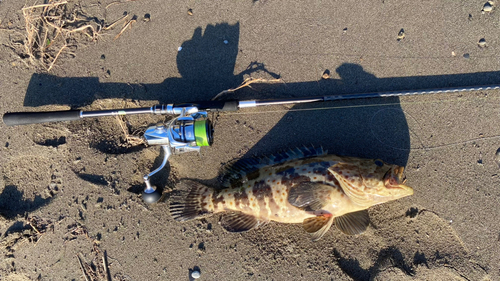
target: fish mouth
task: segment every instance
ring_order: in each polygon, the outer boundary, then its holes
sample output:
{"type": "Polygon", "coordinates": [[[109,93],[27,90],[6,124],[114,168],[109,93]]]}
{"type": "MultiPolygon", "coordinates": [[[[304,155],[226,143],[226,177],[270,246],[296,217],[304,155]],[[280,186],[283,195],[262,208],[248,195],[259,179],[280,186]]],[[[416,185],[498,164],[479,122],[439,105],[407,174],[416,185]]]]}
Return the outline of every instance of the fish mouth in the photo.
{"type": "Polygon", "coordinates": [[[384,176],[384,183],[386,188],[391,189],[398,190],[400,194],[404,196],[408,196],[413,194],[413,188],[410,187],[404,184],[406,183],[406,178],[404,174],[404,170],[405,168],[401,166],[395,166],[388,170],[384,176]]]}

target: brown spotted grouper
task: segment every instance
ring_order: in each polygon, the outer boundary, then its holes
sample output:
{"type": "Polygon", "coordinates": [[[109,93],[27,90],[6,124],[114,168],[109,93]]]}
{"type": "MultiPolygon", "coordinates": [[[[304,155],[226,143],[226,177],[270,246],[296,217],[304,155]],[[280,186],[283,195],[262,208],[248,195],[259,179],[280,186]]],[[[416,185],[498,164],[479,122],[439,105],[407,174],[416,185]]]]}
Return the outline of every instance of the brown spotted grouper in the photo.
{"type": "Polygon", "coordinates": [[[302,223],[306,232],[311,233],[313,240],[318,240],[326,233],[333,223],[343,232],[350,235],[359,234],[365,231],[369,223],[367,209],[372,206],[414,194],[413,189],[403,184],[406,180],[403,175],[403,167],[388,164],[380,160],[345,157],[328,154],[320,148],[299,148],[267,157],[241,160],[225,168],[222,178],[222,188],[215,189],[190,180],[182,180],[179,185],[186,185],[191,190],[181,203],[171,203],[170,212],[176,220],[183,221],[223,212],[222,224],[225,229],[234,232],[247,231],[269,221],[275,221],[285,223],[302,223]]]}

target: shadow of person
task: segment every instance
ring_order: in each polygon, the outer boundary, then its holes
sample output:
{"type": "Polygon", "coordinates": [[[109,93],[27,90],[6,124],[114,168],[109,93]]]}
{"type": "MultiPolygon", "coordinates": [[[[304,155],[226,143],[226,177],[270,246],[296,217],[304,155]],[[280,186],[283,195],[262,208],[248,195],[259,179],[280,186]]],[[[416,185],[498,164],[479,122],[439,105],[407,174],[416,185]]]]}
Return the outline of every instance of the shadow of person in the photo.
{"type": "Polygon", "coordinates": [[[336,73],[340,76],[341,80],[339,87],[340,88],[335,91],[343,93],[362,93],[370,91],[379,91],[378,86],[377,77],[371,73],[365,72],[362,66],[355,64],[349,63],[345,63],[336,68],[336,73]]]}
{"type": "Polygon", "coordinates": [[[241,80],[241,75],[233,76],[236,58],[238,53],[239,33],[239,23],[232,25],[224,23],[213,25],[208,25],[202,35],[202,27],[196,28],[191,39],[183,43],[176,59],[178,71],[184,79],[204,87],[207,85],[217,85],[220,87],[226,88],[241,80]]]}
{"type": "Polygon", "coordinates": [[[78,77],[66,78],[40,73],[36,73],[31,77],[24,102],[24,106],[61,105],[68,105],[74,108],[90,105],[95,99],[118,98],[124,98],[146,100],[156,100],[163,104],[209,100],[218,93],[242,83],[244,73],[233,75],[238,51],[240,27],[239,23],[233,24],[221,23],[213,25],[207,25],[203,33],[201,27],[196,28],[191,39],[184,42],[178,52],[176,60],[180,78],[174,77],[165,79],[162,83],[154,84],[101,83],[97,77],[78,77]]]}
{"type": "Polygon", "coordinates": [[[239,36],[239,23],[232,25],[225,23],[213,25],[207,25],[203,33],[201,27],[196,28],[191,39],[183,43],[176,59],[178,70],[182,78],[168,78],[158,85],[148,85],[148,92],[157,93],[165,93],[160,96],[153,98],[158,100],[162,103],[178,103],[195,101],[210,100],[215,94],[240,84],[243,80],[243,74],[233,75],[238,52],[239,36]]]}

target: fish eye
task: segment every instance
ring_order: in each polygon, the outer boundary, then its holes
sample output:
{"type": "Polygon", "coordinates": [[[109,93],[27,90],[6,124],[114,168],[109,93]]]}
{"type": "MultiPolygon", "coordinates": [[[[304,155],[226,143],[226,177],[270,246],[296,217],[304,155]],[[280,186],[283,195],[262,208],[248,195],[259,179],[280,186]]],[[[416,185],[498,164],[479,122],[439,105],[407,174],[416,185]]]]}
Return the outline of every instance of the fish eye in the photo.
{"type": "Polygon", "coordinates": [[[382,167],[384,164],[380,159],[377,159],[377,161],[376,159],[374,163],[379,167],[382,167]]]}

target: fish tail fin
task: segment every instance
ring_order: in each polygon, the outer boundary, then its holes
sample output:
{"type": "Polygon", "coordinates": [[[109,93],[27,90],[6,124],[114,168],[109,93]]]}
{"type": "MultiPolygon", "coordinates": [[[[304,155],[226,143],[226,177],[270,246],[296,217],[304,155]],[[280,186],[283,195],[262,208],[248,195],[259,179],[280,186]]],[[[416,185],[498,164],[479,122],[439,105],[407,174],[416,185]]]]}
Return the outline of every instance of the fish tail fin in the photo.
{"type": "Polygon", "coordinates": [[[189,180],[183,180],[176,186],[180,189],[189,189],[189,192],[187,196],[183,198],[174,198],[169,208],[171,216],[178,221],[185,221],[203,217],[213,214],[213,205],[211,201],[214,189],[197,182],[189,180]]]}

